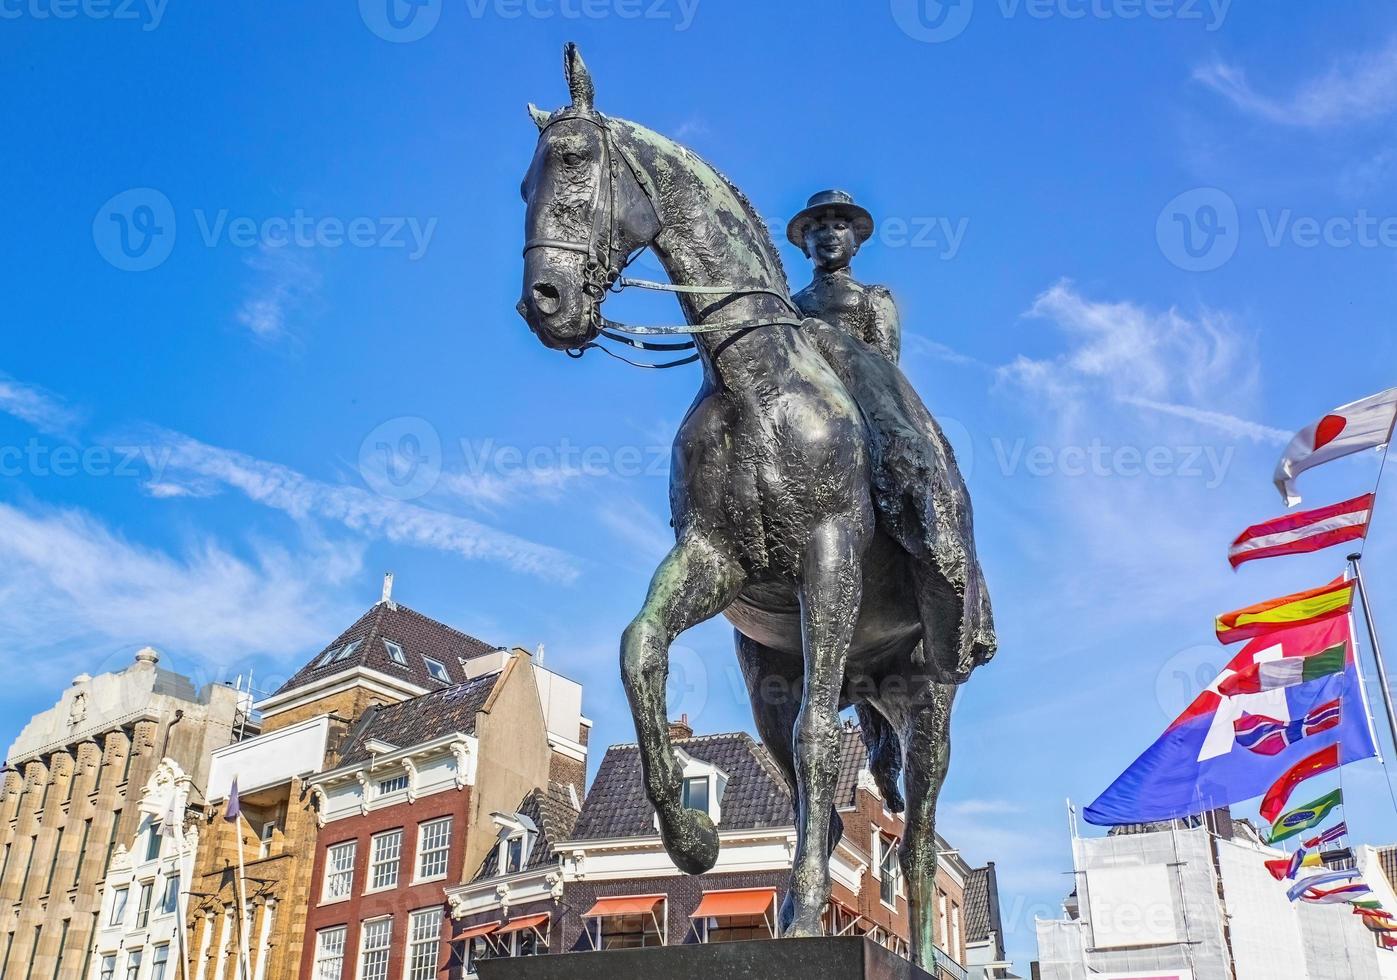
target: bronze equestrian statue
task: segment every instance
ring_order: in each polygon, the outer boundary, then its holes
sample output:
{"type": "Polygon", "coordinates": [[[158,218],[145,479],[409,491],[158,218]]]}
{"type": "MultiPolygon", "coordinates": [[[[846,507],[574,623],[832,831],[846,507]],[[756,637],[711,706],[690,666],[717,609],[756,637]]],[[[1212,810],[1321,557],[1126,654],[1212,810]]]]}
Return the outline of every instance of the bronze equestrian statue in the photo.
{"type": "MultiPolygon", "coordinates": [[[[687,345],[624,339],[681,332],[693,337],[703,382],[674,442],[670,503],[677,543],[655,572],[643,608],[626,630],[620,647],[623,680],[635,719],[645,783],[667,851],[682,872],[702,874],[716,863],[719,836],[707,814],[682,807],[680,774],[667,727],[668,647],[686,629],[722,613],[735,625],[759,735],[794,789],[798,836],[792,881],[781,916],[785,936],[818,936],[830,890],[829,853],[840,832],[834,805],[840,709],[852,703],[873,711],[901,751],[907,828],[900,854],[909,895],[914,960],[929,969],[934,963],[936,798],[947,771],[952,691],[996,650],[989,598],[975,553],[970,502],[951,449],[900,370],[874,348],[824,320],[803,317],[793,303],[777,251],[753,207],[733,184],[689,150],[641,126],[597,112],[593,82],[574,44],[564,50],[571,104],[550,114],[530,107],[540,135],[521,193],[527,205],[523,295],[518,309],[544,345],[578,356],[607,337],[647,349],[673,350],[687,345]],[[608,290],[634,283],[621,277],[627,262],[648,245],[666,270],[678,298],[686,324],[662,327],[625,326],[605,319],[600,308],[608,290]]],[[[887,755],[874,767],[895,783],[887,755]]]]}

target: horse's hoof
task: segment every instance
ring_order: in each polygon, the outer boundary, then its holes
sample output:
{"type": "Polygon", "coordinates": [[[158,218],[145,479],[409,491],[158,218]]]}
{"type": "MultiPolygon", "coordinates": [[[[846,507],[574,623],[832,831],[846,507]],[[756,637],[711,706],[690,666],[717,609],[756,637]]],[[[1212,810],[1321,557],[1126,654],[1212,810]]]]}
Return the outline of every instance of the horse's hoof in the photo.
{"type": "Polygon", "coordinates": [[[708,814],[692,809],[683,809],[674,820],[674,826],[667,828],[662,818],[662,835],[667,851],[680,871],[689,875],[701,875],[712,869],[716,864],[720,848],[717,830],[708,814]]]}
{"type": "Polygon", "coordinates": [[[818,916],[812,921],[803,921],[799,920],[793,921],[784,934],[785,938],[815,938],[824,936],[824,930],[818,916]]]}

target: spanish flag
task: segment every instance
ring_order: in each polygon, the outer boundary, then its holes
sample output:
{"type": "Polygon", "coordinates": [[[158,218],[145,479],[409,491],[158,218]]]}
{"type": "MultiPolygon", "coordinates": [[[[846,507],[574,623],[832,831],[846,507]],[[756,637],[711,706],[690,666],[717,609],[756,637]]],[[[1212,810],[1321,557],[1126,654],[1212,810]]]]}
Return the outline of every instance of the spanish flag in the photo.
{"type": "Polygon", "coordinates": [[[1354,597],[1354,584],[1341,577],[1326,585],[1318,588],[1263,602],[1232,612],[1218,616],[1216,620],[1216,635],[1221,643],[1228,644],[1262,635],[1281,628],[1313,624],[1330,616],[1348,614],[1354,597]]]}

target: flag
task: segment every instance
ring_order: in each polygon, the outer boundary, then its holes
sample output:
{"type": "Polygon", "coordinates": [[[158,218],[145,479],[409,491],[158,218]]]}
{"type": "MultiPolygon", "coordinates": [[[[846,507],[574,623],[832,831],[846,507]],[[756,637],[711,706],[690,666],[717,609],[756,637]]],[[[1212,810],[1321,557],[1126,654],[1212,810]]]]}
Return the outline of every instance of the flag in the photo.
{"type": "Polygon", "coordinates": [[[1295,487],[1295,479],[1302,472],[1320,464],[1355,453],[1385,445],[1389,442],[1397,414],[1397,389],[1390,389],[1376,395],[1342,406],[1296,434],[1282,456],[1275,470],[1274,481],[1289,507],[1298,504],[1301,499],[1295,487]]]}
{"type": "MultiPolygon", "coordinates": [[[[1274,756],[1303,739],[1338,727],[1341,720],[1341,702],[1333,701],[1312,710],[1302,719],[1290,723],[1265,716],[1245,713],[1234,724],[1238,744],[1249,750],[1260,754],[1274,756]]],[[[1343,649],[1336,647],[1338,661],[1335,669],[1325,673],[1337,673],[1343,669],[1343,649]]]]}
{"type": "Polygon", "coordinates": [[[1085,812],[1087,822],[1105,826],[1163,821],[1197,814],[1262,796],[1283,772],[1307,755],[1329,746],[1339,746],[1344,765],[1377,755],[1361,685],[1349,617],[1340,616],[1315,624],[1281,630],[1245,644],[1218,676],[1174,721],[1165,732],[1109,786],[1085,812]],[[1346,658],[1344,670],[1287,688],[1225,697],[1218,692],[1228,679],[1258,664],[1323,650],[1339,644],[1345,645],[1346,658]],[[1235,723],[1245,712],[1284,721],[1305,717],[1314,708],[1338,700],[1343,708],[1339,724],[1271,757],[1249,751],[1237,743],[1235,723]]]}
{"type": "Polygon", "coordinates": [[[1350,882],[1354,879],[1361,876],[1361,872],[1356,869],[1349,869],[1326,872],[1318,875],[1310,876],[1298,882],[1288,890],[1287,895],[1290,901],[1294,902],[1307,892],[1320,892],[1323,888],[1340,883],[1350,882]]]}
{"type": "Polygon", "coordinates": [[[1297,851],[1290,859],[1282,858],[1264,861],[1265,866],[1270,874],[1278,881],[1293,880],[1301,869],[1323,867],[1323,857],[1319,852],[1302,850],[1297,851]],[[1299,859],[1298,867],[1294,861],[1298,855],[1299,859]]]}
{"type": "Polygon", "coordinates": [[[1331,745],[1300,760],[1283,773],[1266,793],[1260,808],[1261,817],[1270,823],[1276,824],[1294,790],[1306,781],[1339,768],[1341,764],[1338,745],[1331,745]]]}
{"type": "Polygon", "coordinates": [[[1344,669],[1348,653],[1346,644],[1341,643],[1312,654],[1301,653],[1277,660],[1259,662],[1227,679],[1219,688],[1219,693],[1227,697],[1265,692],[1294,686],[1340,672],[1344,669]]]}
{"type": "Polygon", "coordinates": [[[1335,791],[1313,802],[1285,813],[1273,822],[1269,843],[1274,844],[1288,839],[1313,828],[1324,822],[1334,810],[1343,804],[1343,795],[1341,789],[1335,791]]]}
{"type": "Polygon", "coordinates": [[[223,819],[231,823],[239,821],[241,811],[237,780],[234,776],[231,786],[223,819]]]}
{"type": "Polygon", "coordinates": [[[1312,850],[1337,841],[1348,835],[1346,822],[1341,822],[1320,835],[1305,842],[1304,847],[1312,850]]]}
{"type": "Polygon", "coordinates": [[[1312,904],[1332,905],[1350,903],[1355,899],[1372,893],[1371,888],[1365,884],[1359,883],[1353,883],[1328,890],[1316,889],[1304,892],[1300,897],[1302,901],[1312,904]]]}
{"type": "Polygon", "coordinates": [[[1382,912],[1382,903],[1375,900],[1367,901],[1356,901],[1352,903],[1356,911],[1363,912],[1382,912]]]}
{"type": "Polygon", "coordinates": [[[1309,511],[1294,513],[1250,527],[1235,540],[1229,551],[1229,561],[1234,569],[1248,561],[1277,556],[1310,553],[1338,544],[1361,539],[1366,536],[1375,495],[1370,493],[1344,502],[1309,511]]]}
{"type": "Polygon", "coordinates": [[[1221,643],[1226,644],[1256,637],[1279,628],[1315,623],[1328,616],[1349,613],[1353,598],[1353,584],[1341,576],[1325,586],[1255,604],[1246,608],[1218,616],[1216,622],[1216,635],[1221,643]]]}

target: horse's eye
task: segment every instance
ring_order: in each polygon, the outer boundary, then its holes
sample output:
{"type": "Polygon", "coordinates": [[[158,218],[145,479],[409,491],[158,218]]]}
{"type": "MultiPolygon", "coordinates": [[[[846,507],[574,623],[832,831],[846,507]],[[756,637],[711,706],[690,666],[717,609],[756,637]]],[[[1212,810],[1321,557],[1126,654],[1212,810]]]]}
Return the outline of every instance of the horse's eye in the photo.
{"type": "Polygon", "coordinates": [[[574,152],[565,152],[562,157],[563,162],[568,166],[578,166],[583,162],[583,158],[581,154],[574,152]]]}

